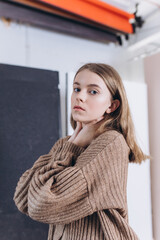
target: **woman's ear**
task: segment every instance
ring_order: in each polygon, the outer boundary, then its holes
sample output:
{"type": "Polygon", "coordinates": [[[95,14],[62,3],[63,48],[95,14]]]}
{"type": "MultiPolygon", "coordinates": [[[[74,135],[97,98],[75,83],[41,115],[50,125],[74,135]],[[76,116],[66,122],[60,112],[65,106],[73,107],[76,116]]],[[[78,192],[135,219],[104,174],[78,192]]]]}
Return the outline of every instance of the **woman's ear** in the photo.
{"type": "Polygon", "coordinates": [[[108,110],[107,108],[106,113],[110,113],[115,111],[119,106],[120,105],[120,101],[118,99],[114,99],[116,100],[113,100],[110,106],[109,108],[108,106],[108,110]]]}

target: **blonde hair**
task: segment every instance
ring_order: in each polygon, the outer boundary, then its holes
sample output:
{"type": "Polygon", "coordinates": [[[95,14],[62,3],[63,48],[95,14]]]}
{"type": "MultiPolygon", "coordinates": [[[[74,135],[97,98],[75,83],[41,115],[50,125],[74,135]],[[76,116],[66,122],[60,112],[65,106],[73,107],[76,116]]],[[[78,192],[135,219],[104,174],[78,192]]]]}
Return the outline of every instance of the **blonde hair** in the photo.
{"type": "MultiPolygon", "coordinates": [[[[76,77],[78,73],[86,69],[94,73],[95,73],[103,79],[112,96],[112,100],[118,99],[120,102],[120,106],[113,112],[109,114],[105,114],[104,118],[102,121],[102,123],[98,129],[98,135],[102,133],[107,130],[115,130],[123,134],[124,137],[130,149],[129,159],[131,163],[132,162],[141,163],[141,162],[146,159],[150,157],[149,156],[145,155],[141,149],[138,145],[136,140],[134,127],[130,111],[126,94],[121,78],[117,71],[112,67],[106,64],[96,63],[88,63],[84,65],[77,71],[77,72],[75,76],[76,77]]],[[[71,124],[74,130],[76,127],[76,121],[72,118],[72,114],[71,117],[71,124]]]]}

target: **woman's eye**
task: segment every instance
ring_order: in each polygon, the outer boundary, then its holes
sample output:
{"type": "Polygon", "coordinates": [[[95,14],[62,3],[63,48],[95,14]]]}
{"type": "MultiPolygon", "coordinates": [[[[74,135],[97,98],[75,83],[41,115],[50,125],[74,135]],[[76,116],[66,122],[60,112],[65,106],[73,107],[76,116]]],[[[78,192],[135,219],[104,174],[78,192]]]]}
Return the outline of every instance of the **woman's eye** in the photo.
{"type": "Polygon", "coordinates": [[[92,90],[89,92],[93,95],[96,95],[98,92],[94,90],[92,90]]]}
{"type": "Polygon", "coordinates": [[[78,88],[74,88],[74,92],[79,92],[81,90],[78,88]]]}

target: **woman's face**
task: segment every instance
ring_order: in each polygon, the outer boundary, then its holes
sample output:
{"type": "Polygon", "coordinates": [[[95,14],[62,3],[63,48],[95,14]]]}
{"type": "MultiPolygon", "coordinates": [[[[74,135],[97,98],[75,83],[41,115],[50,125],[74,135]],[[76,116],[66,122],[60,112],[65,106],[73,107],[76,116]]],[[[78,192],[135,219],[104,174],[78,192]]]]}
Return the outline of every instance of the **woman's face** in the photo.
{"type": "Polygon", "coordinates": [[[73,119],[76,121],[82,122],[84,124],[100,119],[104,114],[106,112],[110,113],[109,112],[109,107],[111,106],[112,98],[111,94],[102,78],[96,74],[90,71],[85,69],[78,73],[75,79],[74,78],[73,88],[73,92],[71,98],[71,110],[73,119]]]}

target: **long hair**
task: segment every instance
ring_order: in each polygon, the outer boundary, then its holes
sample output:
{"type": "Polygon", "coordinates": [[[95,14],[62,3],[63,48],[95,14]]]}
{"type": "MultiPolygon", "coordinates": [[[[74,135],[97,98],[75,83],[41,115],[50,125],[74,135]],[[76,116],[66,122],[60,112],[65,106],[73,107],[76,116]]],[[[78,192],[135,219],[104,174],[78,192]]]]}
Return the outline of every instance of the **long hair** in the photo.
{"type": "MultiPolygon", "coordinates": [[[[120,103],[119,107],[113,112],[109,114],[105,112],[104,118],[102,121],[102,123],[98,129],[98,135],[106,131],[107,130],[115,130],[123,134],[124,137],[130,149],[129,159],[131,163],[132,162],[140,163],[144,160],[150,157],[146,155],[145,155],[141,149],[138,145],[136,140],[134,127],[131,115],[127,98],[125,90],[120,76],[116,70],[112,67],[106,64],[96,63],[88,63],[84,65],[77,71],[77,72],[75,76],[76,77],[78,73],[86,69],[94,73],[95,73],[103,79],[112,96],[113,100],[117,99],[121,102],[120,103]]],[[[74,130],[76,127],[76,123],[71,114],[71,124],[74,130]]]]}

